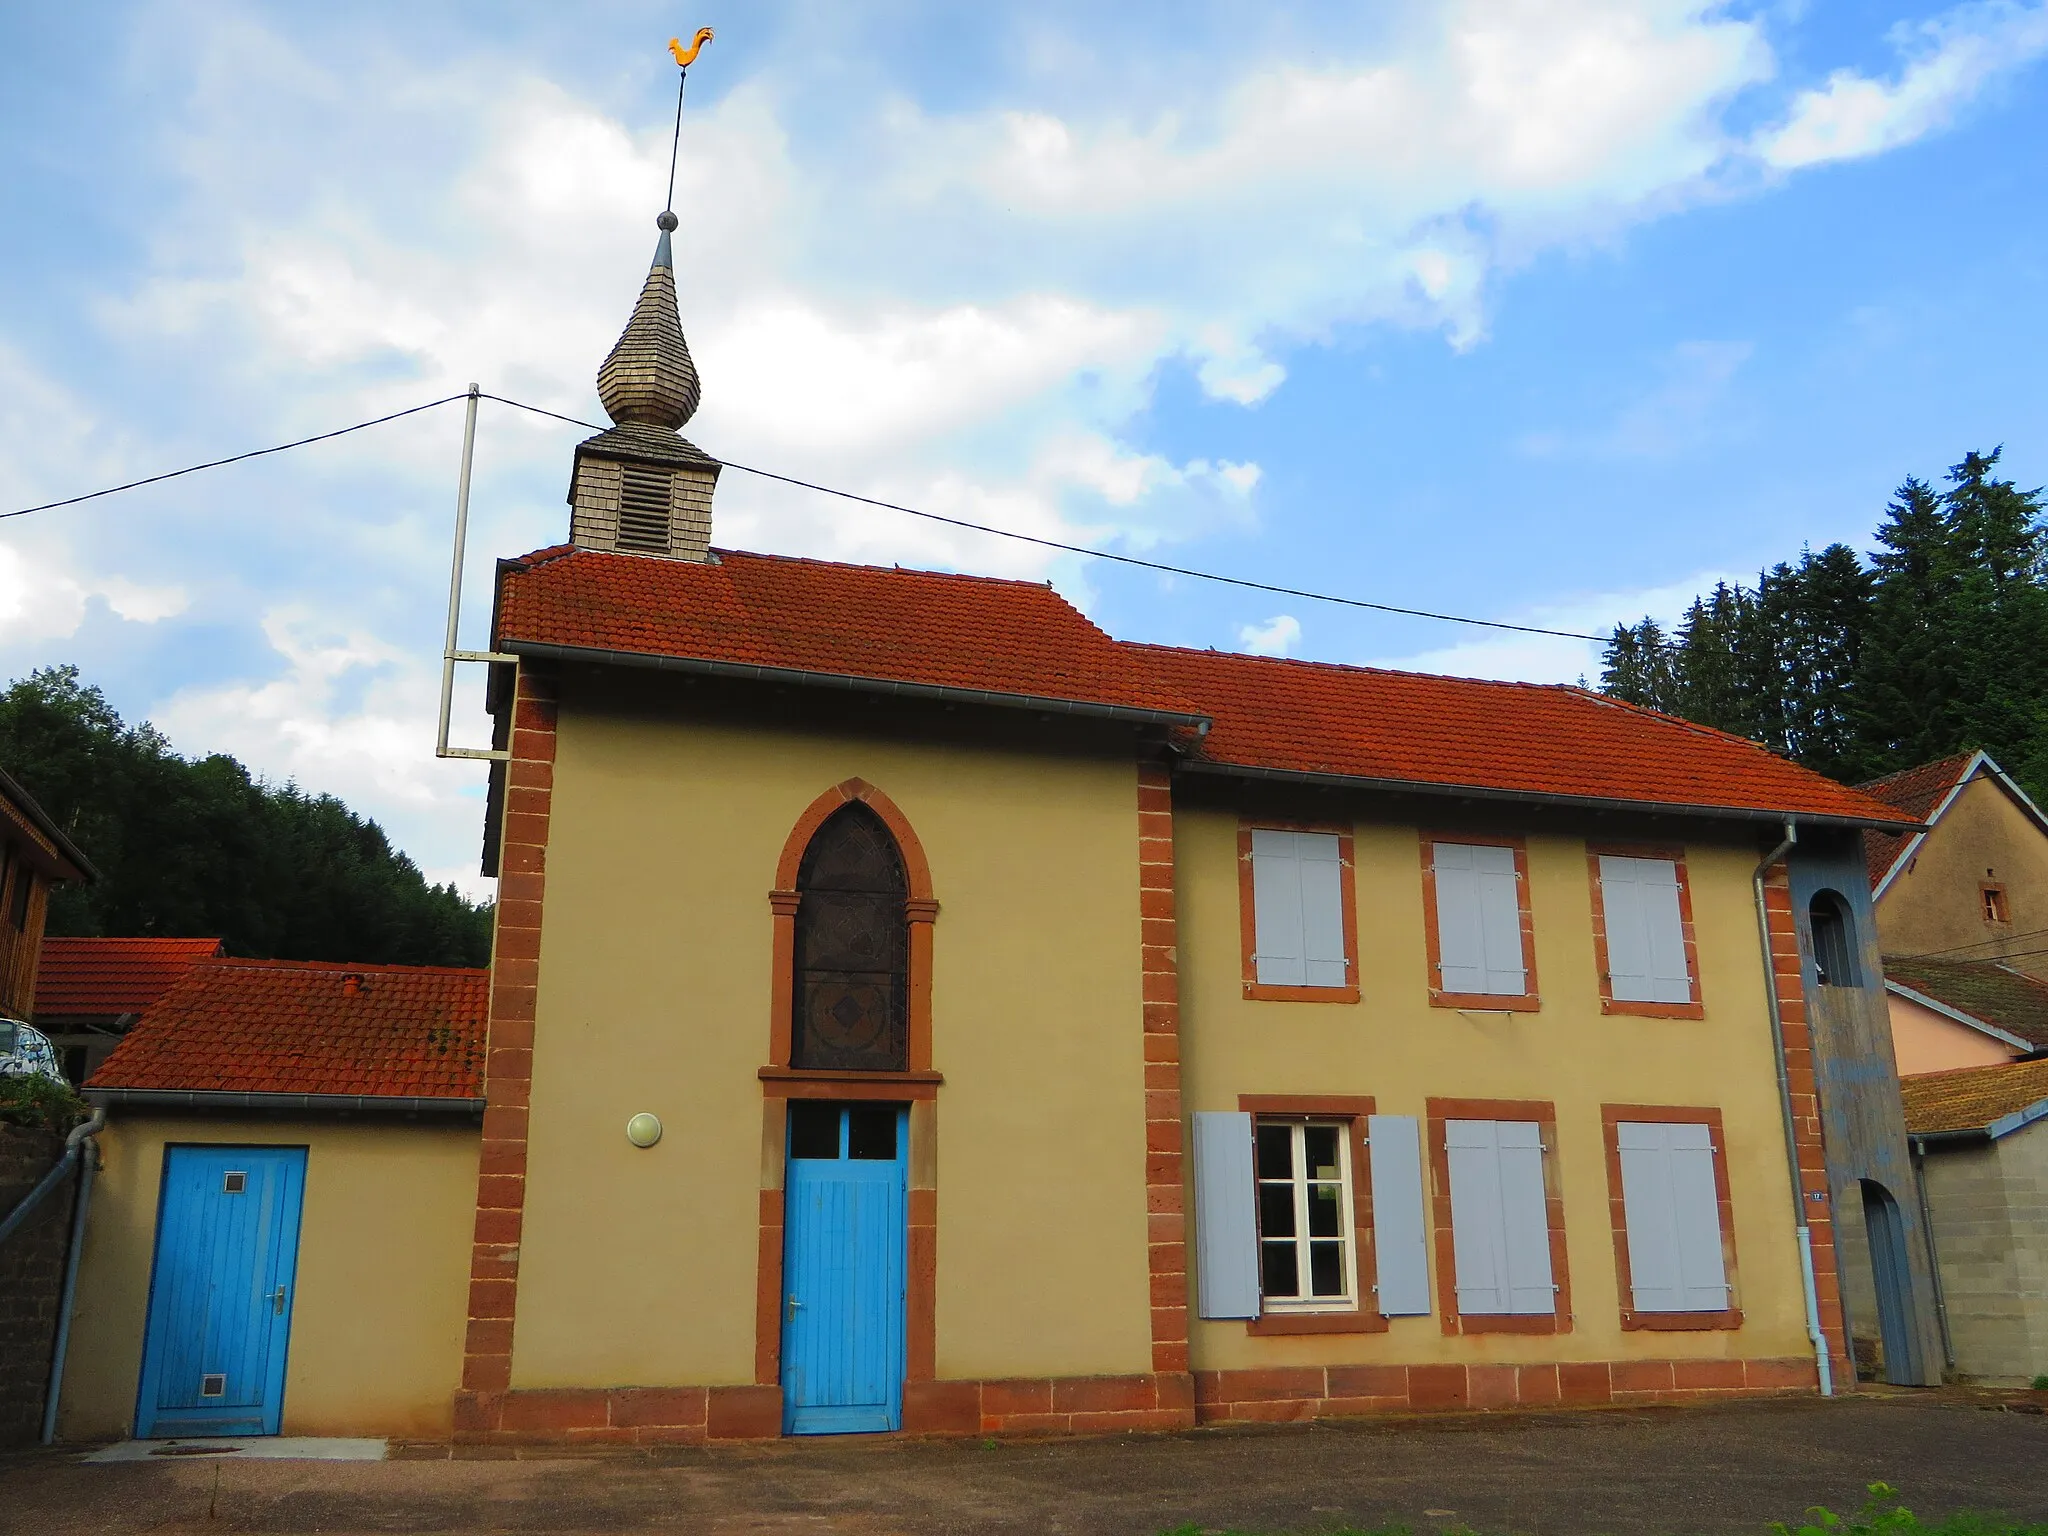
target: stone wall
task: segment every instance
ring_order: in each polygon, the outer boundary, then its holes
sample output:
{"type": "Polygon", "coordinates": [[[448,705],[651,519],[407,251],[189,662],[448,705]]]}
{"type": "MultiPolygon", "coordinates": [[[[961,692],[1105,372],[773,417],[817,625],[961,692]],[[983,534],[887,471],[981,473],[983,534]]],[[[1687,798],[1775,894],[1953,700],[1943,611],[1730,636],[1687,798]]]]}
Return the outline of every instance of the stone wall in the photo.
{"type": "MultiPolygon", "coordinates": [[[[33,1444],[40,1436],[43,1402],[54,1341],[64,1262],[76,1185],[75,1178],[50,1194],[22,1228],[13,1233],[0,1248],[0,1447],[33,1444]]],[[[11,1212],[62,1155],[63,1137],[60,1132],[0,1125],[0,1215],[11,1212]]]]}
{"type": "Polygon", "coordinates": [[[2048,1128],[2030,1127],[1997,1141],[1930,1146],[1924,1165],[1958,1377],[1991,1385],[2025,1385],[2048,1370],[2048,1128]]]}

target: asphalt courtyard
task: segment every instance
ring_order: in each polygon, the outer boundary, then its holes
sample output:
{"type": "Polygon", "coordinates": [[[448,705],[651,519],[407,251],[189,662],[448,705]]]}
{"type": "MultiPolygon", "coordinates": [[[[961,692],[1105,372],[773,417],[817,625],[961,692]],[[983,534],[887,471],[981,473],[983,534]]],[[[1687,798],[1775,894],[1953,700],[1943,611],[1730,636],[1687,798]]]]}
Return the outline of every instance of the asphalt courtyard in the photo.
{"type": "Polygon", "coordinates": [[[1174,1526],[1271,1532],[1404,1523],[1421,1536],[1462,1526],[1487,1533],[1744,1532],[1757,1536],[1816,1502],[1853,1510],[1871,1480],[1895,1483],[1923,1518],[1976,1508],[2048,1523],[2048,1415],[1941,1395],[1401,1421],[1059,1441],[816,1440],[578,1456],[526,1452],[512,1460],[407,1446],[392,1460],[343,1462],[165,1459],[85,1465],[74,1450],[0,1454],[0,1532],[79,1533],[703,1532],[707,1533],[1070,1533],[1074,1536],[1148,1536],[1174,1526]]]}

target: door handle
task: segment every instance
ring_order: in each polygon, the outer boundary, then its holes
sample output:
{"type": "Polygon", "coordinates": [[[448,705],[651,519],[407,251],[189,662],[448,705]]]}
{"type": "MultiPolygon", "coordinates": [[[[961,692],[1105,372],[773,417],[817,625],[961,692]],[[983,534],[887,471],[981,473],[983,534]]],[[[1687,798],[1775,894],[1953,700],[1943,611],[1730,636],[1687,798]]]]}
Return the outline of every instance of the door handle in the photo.
{"type": "Polygon", "coordinates": [[[274,1315],[283,1316],[285,1309],[286,1287],[280,1284],[276,1289],[273,1299],[273,1307],[274,1315]]]}
{"type": "Polygon", "coordinates": [[[792,1294],[787,1299],[787,1319],[793,1321],[795,1313],[803,1304],[792,1294]]]}

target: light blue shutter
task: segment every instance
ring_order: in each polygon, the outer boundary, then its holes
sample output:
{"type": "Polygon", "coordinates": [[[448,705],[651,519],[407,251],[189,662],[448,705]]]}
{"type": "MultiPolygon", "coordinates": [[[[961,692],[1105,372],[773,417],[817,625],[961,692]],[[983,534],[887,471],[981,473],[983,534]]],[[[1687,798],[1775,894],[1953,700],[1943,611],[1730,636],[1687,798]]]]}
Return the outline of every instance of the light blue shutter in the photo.
{"type": "Polygon", "coordinates": [[[1553,1314],[1556,1309],[1540,1128],[1535,1122],[1507,1121],[1496,1123],[1507,1267],[1508,1311],[1517,1314],[1553,1314]]]}
{"type": "Polygon", "coordinates": [[[1306,985],[1302,890],[1295,832],[1255,828],[1252,833],[1255,974],[1259,983],[1269,985],[1306,985]]]}
{"type": "Polygon", "coordinates": [[[1522,951],[1519,881],[1511,847],[1436,843],[1433,858],[1438,916],[1441,987],[1448,992],[1519,996],[1527,990],[1522,951]]]}
{"type": "Polygon", "coordinates": [[[1454,1255],[1458,1311],[1472,1314],[1495,1314],[1509,1311],[1499,1162],[1494,1122],[1451,1120],[1445,1126],[1448,1169],[1451,1188],[1454,1255]]]}
{"type": "Polygon", "coordinates": [[[1649,1312],[1721,1311],[1729,1306],[1711,1136],[1703,1123],[1622,1123],[1617,1127],[1634,1310],[1649,1312]]]}
{"type": "Polygon", "coordinates": [[[1198,1112],[1192,1117],[1195,1182],[1198,1314],[1208,1319],[1248,1319],[1261,1315],[1251,1115],[1234,1112],[1198,1112]]]}
{"type": "Polygon", "coordinates": [[[1546,1314],[1555,1312],[1539,1126],[1531,1122],[1454,1121],[1445,1122],[1453,1211],[1453,1237],[1459,1312],[1477,1314],[1546,1314]]]}
{"type": "Polygon", "coordinates": [[[1679,1003],[1692,1001],[1691,980],[1685,957],[1676,864],[1669,860],[1601,855],[1599,863],[1611,993],[1616,1000],[1679,1003]]]}
{"type": "Polygon", "coordinates": [[[1308,986],[1343,987],[1348,982],[1342,914],[1342,868],[1338,835],[1324,833],[1295,833],[1303,933],[1304,981],[1308,986]]]}
{"type": "Polygon", "coordinates": [[[1415,1117],[1374,1115],[1367,1119],[1377,1283],[1378,1310],[1385,1316],[1428,1315],[1431,1305],[1418,1123],[1415,1117]]]}

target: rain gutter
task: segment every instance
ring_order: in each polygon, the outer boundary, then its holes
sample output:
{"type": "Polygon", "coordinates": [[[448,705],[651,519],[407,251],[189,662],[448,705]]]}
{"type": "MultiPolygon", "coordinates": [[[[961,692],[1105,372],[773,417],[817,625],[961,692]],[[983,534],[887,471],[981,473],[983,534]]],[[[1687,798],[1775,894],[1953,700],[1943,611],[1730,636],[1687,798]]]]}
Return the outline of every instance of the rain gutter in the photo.
{"type": "MultiPolygon", "coordinates": [[[[1311,786],[1543,805],[1571,809],[1679,816],[1783,824],[1786,812],[1778,810],[1645,801],[1382,778],[1244,766],[1204,759],[1184,758],[1175,764],[1175,772],[1291,783],[1311,786]]],[[[1921,823],[1908,821],[1888,822],[1868,818],[1800,813],[1799,820],[1804,825],[1892,831],[1918,829],[1921,823]]]]}
{"type": "Polygon", "coordinates": [[[1161,727],[1190,729],[1205,735],[1212,724],[1208,716],[1166,710],[853,675],[649,653],[528,641],[499,641],[503,651],[521,657],[565,662],[618,666],[707,677],[996,707],[1161,727]]]}

